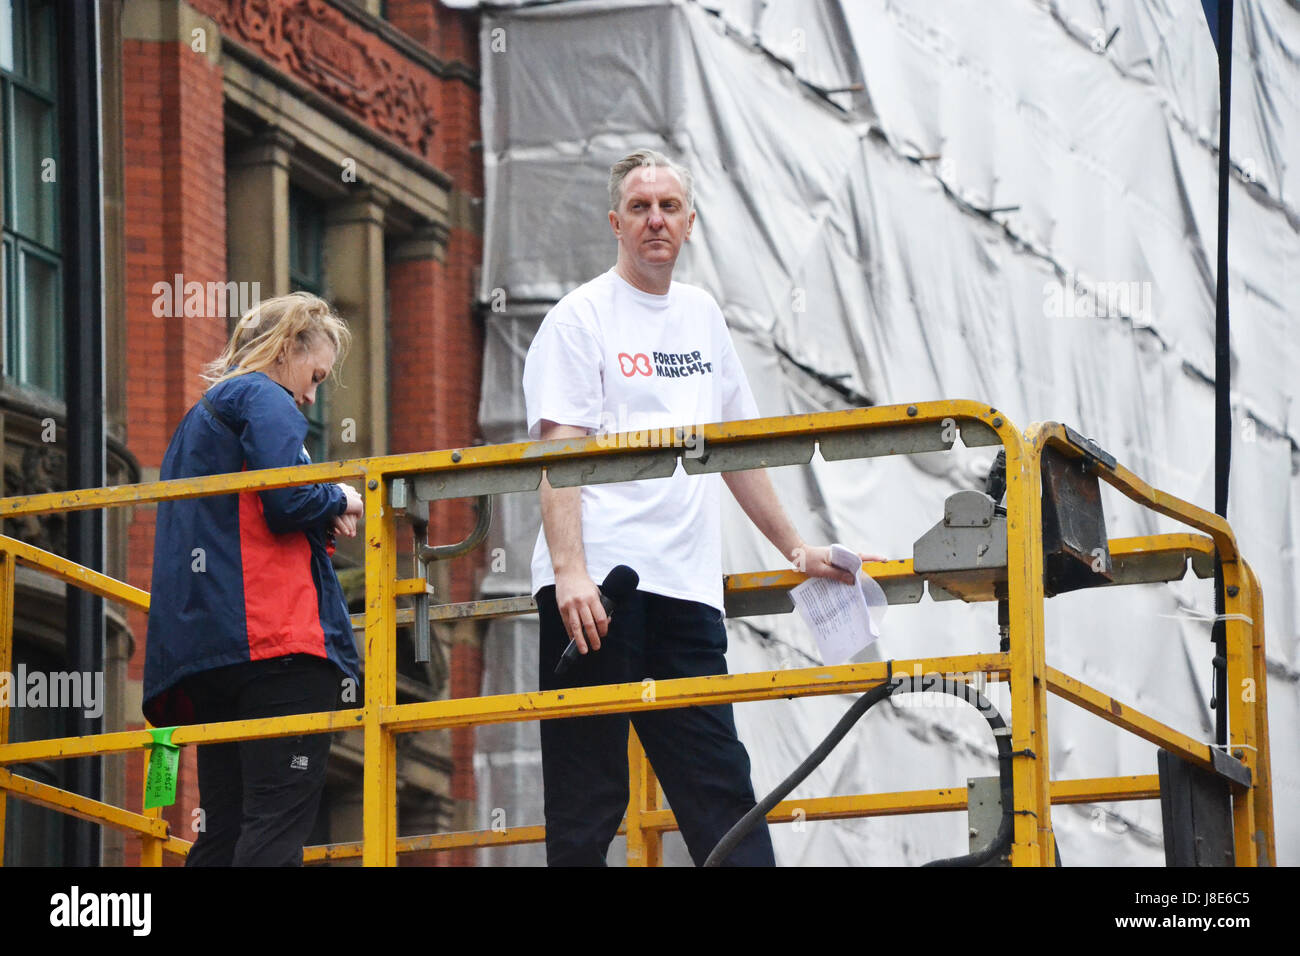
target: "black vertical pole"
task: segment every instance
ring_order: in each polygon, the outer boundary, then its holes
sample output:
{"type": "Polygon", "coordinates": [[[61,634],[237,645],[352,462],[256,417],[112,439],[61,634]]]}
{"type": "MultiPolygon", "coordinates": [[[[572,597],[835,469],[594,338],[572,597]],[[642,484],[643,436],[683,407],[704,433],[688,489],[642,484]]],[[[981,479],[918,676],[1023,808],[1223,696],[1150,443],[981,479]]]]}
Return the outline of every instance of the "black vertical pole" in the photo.
{"type": "MultiPolygon", "coordinates": [[[[1231,77],[1233,22],[1233,0],[1218,0],[1216,41],[1219,63],[1220,121],[1218,187],[1218,248],[1216,276],[1215,425],[1215,513],[1223,517],[1227,515],[1233,425],[1230,399],[1231,367],[1228,260],[1229,190],[1231,179],[1230,147],[1231,77]]],[[[1216,620],[1211,631],[1215,656],[1214,689],[1216,744],[1227,745],[1227,689],[1225,628],[1222,620],[1216,620]]],[[[1224,584],[1221,565],[1216,565],[1215,584],[1216,617],[1225,614],[1224,584]]]]}
{"type": "MultiPolygon", "coordinates": [[[[104,427],[102,242],[98,14],[98,0],[56,4],[60,73],[59,93],[60,159],[56,175],[61,188],[61,231],[63,246],[63,286],[64,379],[67,413],[67,486],[73,489],[104,485],[104,427]]],[[[66,592],[67,662],[70,671],[95,677],[104,673],[104,620],[102,599],[69,585],[66,592]]],[[[68,559],[96,570],[104,570],[104,522],[101,510],[68,513],[67,536],[68,559]]],[[[100,833],[97,825],[68,818],[65,864],[79,866],[100,865],[100,833]]],[[[75,760],[69,785],[75,792],[96,799],[102,796],[102,761],[98,757],[75,760]]],[[[87,718],[84,707],[69,710],[69,734],[80,736],[102,732],[102,718],[87,718]]]]}

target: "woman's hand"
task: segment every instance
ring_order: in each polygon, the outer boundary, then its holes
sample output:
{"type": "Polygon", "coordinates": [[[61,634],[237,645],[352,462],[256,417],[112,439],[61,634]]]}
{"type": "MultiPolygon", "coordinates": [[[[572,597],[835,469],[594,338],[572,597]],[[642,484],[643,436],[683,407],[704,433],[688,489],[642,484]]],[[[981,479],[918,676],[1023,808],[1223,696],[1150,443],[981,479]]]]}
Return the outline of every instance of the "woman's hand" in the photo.
{"type": "Polygon", "coordinates": [[[360,494],[350,485],[339,482],[338,487],[343,491],[347,506],[345,512],[334,519],[333,528],[335,534],[350,537],[356,537],[358,522],[364,511],[364,504],[360,494]]]}

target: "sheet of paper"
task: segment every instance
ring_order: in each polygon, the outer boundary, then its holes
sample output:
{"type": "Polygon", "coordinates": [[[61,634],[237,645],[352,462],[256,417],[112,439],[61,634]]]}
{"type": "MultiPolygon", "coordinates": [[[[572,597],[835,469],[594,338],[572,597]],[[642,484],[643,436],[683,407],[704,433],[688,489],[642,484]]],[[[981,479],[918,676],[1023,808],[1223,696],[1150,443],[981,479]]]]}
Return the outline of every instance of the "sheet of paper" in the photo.
{"type": "Polygon", "coordinates": [[[790,593],[796,607],[814,635],[825,664],[832,665],[846,662],[880,636],[880,623],[888,603],[878,584],[864,573],[858,571],[858,587],[828,578],[810,578],[793,588],[790,593]]]}

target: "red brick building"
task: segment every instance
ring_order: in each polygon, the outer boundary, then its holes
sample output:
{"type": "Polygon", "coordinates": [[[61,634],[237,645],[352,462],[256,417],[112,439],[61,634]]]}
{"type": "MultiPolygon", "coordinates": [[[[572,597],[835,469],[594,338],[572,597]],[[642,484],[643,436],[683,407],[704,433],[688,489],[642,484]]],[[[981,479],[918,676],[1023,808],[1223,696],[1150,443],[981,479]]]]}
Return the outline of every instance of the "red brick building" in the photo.
{"type": "MultiPolygon", "coordinates": [[[[331,383],[311,412],[310,450],[317,461],[442,448],[476,442],[482,336],[475,310],[473,275],[482,253],[477,16],[445,9],[434,0],[101,0],[105,304],[105,411],[113,481],[154,480],[173,429],[204,389],[199,369],[219,353],[243,304],[306,288],[327,298],[352,327],[355,341],[338,385],[331,383]]],[[[398,784],[400,833],[417,833],[473,827],[473,731],[422,733],[402,742],[398,784]]],[[[477,634],[463,628],[438,632],[443,663],[412,665],[409,640],[399,636],[399,701],[477,694],[481,677],[477,634]]],[[[143,727],[140,705],[146,621],[134,611],[110,622],[105,665],[109,698],[104,731],[143,727]]],[[[360,839],[360,740],[337,734],[324,804],[313,843],[360,839]]],[[[108,518],[108,573],[149,589],[155,510],[143,506],[108,518]]],[[[200,818],[192,748],[184,753],[177,803],[165,813],[175,835],[192,840],[200,818]]],[[[140,809],[142,757],[104,761],[104,800],[140,809]]],[[[470,506],[454,501],[433,508],[429,540],[443,544],[464,537],[474,522],[470,506]]],[[[459,562],[440,584],[438,600],[470,600],[474,584],[473,560],[459,562]]],[[[359,543],[351,542],[335,557],[356,610],[360,607],[359,543]]],[[[104,831],[102,858],[106,865],[138,861],[137,841],[104,831]]],[[[49,2],[14,0],[21,22],[43,22],[49,2]]],[[[460,851],[435,859],[403,862],[473,862],[460,851]]],[[[20,597],[17,643],[25,641],[20,597]]],[[[32,491],[9,481],[6,495],[32,491]]]]}

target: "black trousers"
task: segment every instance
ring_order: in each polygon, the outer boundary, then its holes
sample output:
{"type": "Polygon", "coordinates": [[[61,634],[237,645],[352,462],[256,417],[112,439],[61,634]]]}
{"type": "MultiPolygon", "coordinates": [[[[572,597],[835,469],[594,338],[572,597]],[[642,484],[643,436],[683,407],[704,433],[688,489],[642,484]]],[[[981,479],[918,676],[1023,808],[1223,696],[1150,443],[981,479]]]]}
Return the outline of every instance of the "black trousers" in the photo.
{"type": "MultiPolygon", "coordinates": [[[[203,745],[196,750],[202,827],[186,859],[186,866],[302,866],[302,848],[315,822],[323,790],[332,734],[327,733],[203,745]]],[[[232,665],[193,675],[185,680],[185,689],[195,705],[195,721],[201,723],[280,716],[337,709],[343,676],[333,663],[321,657],[299,654],[232,665]]]]}
{"type": "MultiPolygon", "coordinates": [[[[748,754],[738,738],[730,704],[599,716],[540,721],[548,865],[601,866],[628,804],[628,728],[630,719],[664,790],[693,860],[699,866],[734,823],[755,805],[748,754]]],[[[559,678],[552,672],[569,641],[556,605],[554,586],[539,591],[540,690],[726,673],[726,633],[721,613],[708,605],[637,591],[616,608],[600,650],[583,655],[559,678]]],[[[770,833],[763,822],[737,847],[726,863],[732,865],[771,866],[774,862],[770,833]]]]}

